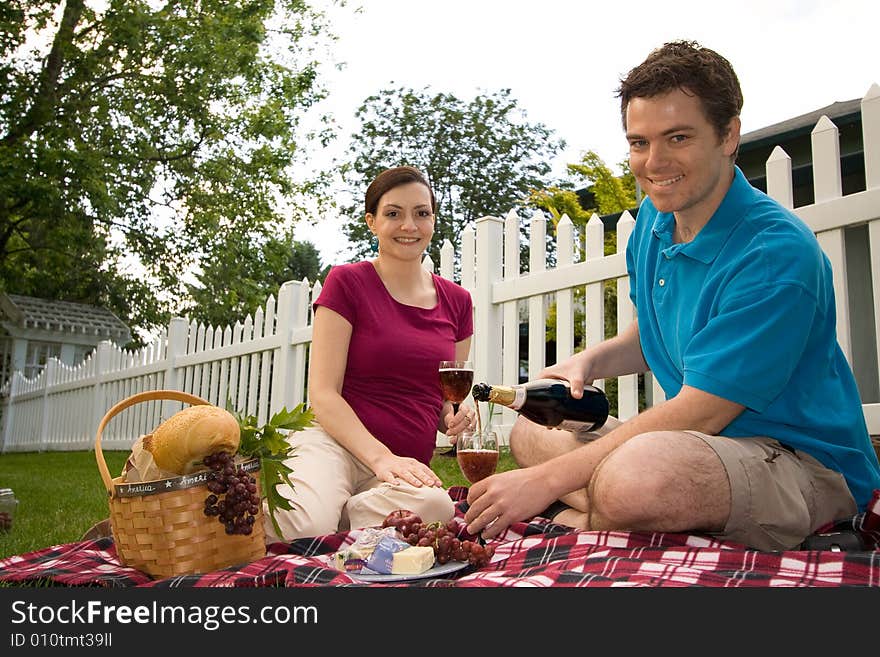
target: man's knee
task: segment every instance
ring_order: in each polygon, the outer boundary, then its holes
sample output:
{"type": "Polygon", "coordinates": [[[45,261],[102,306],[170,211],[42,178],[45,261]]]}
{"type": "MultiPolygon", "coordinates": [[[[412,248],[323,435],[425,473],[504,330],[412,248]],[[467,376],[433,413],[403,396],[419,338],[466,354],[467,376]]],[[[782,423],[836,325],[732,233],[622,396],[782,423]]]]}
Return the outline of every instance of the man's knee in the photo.
{"type": "Polygon", "coordinates": [[[515,421],[508,438],[511,456],[519,467],[527,467],[534,464],[534,445],[535,437],[534,432],[535,424],[518,415],[515,421]]]}
{"type": "Polygon", "coordinates": [[[605,457],[596,468],[588,487],[591,510],[603,527],[636,528],[648,519],[664,514],[663,506],[665,495],[674,484],[674,475],[670,469],[663,466],[664,442],[660,432],[650,432],[634,436],[605,457]]]}
{"type": "Polygon", "coordinates": [[[644,508],[643,502],[650,497],[649,482],[640,478],[636,472],[627,468],[626,461],[612,452],[599,465],[591,478],[588,488],[588,498],[590,503],[591,525],[593,529],[606,529],[635,527],[641,519],[644,508]]]}
{"type": "Polygon", "coordinates": [[[597,467],[589,485],[591,508],[598,529],[621,528],[675,531],[688,526],[714,526],[729,507],[729,495],[726,472],[716,454],[699,438],[680,431],[654,431],[633,437],[609,454],[597,467]]]}

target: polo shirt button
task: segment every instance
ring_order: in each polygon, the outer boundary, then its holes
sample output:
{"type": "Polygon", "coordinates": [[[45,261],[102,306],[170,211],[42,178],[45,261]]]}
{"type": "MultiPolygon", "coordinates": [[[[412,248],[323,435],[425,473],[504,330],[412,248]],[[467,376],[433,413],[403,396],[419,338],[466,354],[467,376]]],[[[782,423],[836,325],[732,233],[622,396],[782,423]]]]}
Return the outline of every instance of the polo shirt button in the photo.
{"type": "Polygon", "coordinates": [[[659,286],[662,287],[665,285],[665,280],[661,278],[658,282],[659,286]]]}

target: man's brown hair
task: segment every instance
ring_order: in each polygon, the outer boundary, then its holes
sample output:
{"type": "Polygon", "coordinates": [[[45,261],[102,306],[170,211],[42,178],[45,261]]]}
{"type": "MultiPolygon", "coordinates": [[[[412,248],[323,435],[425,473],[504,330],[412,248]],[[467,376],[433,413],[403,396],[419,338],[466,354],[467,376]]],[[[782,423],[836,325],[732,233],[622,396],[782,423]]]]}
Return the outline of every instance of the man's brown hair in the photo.
{"type": "Polygon", "coordinates": [[[716,52],[693,41],[674,41],[665,44],[651,52],[644,62],[633,68],[621,82],[616,94],[621,100],[621,114],[624,130],[626,130],[626,115],[629,102],[634,98],[649,98],[679,89],[700,99],[706,118],[714,127],[719,137],[725,137],[731,119],[739,115],[743,104],[743,96],[737,76],[728,60],[716,52]]]}

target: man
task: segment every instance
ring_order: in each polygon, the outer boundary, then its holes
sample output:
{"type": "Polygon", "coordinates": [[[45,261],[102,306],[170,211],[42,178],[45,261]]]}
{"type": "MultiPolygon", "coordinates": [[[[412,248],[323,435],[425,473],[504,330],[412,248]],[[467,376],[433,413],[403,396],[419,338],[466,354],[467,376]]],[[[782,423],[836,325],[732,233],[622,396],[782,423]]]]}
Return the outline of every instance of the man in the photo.
{"type": "Polygon", "coordinates": [[[880,466],[871,446],[853,374],[836,340],[832,271],[812,232],[796,216],[751,186],[734,163],[739,143],[742,96],[737,76],[725,58],[693,42],[672,42],[654,51],[621,82],[619,93],[632,171],[646,195],[627,249],[627,266],[638,319],[619,335],[544,370],[540,376],[569,380],[573,395],[581,396],[584,384],[596,379],[652,370],[668,399],[625,422],[609,421],[601,435],[576,436],[518,419],[510,435],[511,450],[521,469],[495,475],[473,485],[469,492],[468,531],[492,538],[513,522],[534,516],[558,498],[556,521],[585,529],[704,533],[766,551],[793,548],[824,523],[849,516],[866,505],[873,488],[880,487],[880,466]]]}

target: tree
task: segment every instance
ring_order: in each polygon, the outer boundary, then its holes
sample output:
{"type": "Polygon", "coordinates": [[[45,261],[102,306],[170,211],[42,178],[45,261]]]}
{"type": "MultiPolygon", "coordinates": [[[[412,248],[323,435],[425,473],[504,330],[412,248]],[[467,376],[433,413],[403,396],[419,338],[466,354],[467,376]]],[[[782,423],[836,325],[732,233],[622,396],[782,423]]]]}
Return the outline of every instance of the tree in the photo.
{"type": "Polygon", "coordinates": [[[186,312],[188,318],[213,326],[224,326],[255,312],[257,308],[263,306],[269,294],[277,295],[278,290],[285,281],[306,279],[313,282],[325,276],[327,268],[322,269],[319,252],[311,242],[296,242],[290,232],[280,237],[271,237],[261,244],[241,242],[236,236],[230,236],[226,248],[227,257],[205,263],[203,271],[197,276],[198,283],[186,285],[193,305],[186,312]]]}
{"type": "Polygon", "coordinates": [[[300,127],[300,117],[323,95],[312,53],[325,30],[324,17],[301,0],[181,0],[171,3],[125,0],[88,4],[83,0],[68,0],[64,3],[19,0],[2,4],[0,23],[0,282],[7,291],[43,296],[47,289],[57,298],[105,305],[142,329],[161,323],[182,290],[181,272],[200,261],[216,261],[225,242],[220,236],[233,234],[248,243],[277,230],[284,220],[277,209],[284,200],[298,216],[297,193],[314,193],[314,181],[296,181],[291,169],[308,137],[300,127]],[[126,263],[134,259],[140,269],[126,272],[126,263]]]}
{"type": "MultiPolygon", "coordinates": [[[[527,203],[549,212],[554,230],[563,214],[567,214],[576,226],[584,227],[593,214],[606,215],[634,208],[636,204],[636,194],[635,179],[631,172],[627,160],[618,164],[624,173],[620,176],[615,176],[599,155],[592,151],[586,151],[579,163],[567,165],[569,179],[561,181],[557,186],[533,191],[527,203]],[[575,189],[576,184],[588,191],[593,204],[585,206],[575,189]]],[[[607,248],[614,248],[615,242],[610,242],[606,239],[605,254],[614,253],[607,248]]]]}
{"type": "MultiPolygon", "coordinates": [[[[485,215],[502,216],[519,201],[528,197],[531,190],[546,187],[551,157],[565,145],[553,137],[553,132],[541,124],[529,123],[508,90],[479,95],[468,103],[448,93],[430,93],[427,88],[420,91],[404,88],[383,90],[366,99],[356,113],[362,128],[351,136],[350,159],[342,166],[343,178],[354,198],[361,199],[370,181],[383,169],[404,164],[415,166],[425,173],[434,190],[439,205],[435,226],[435,239],[429,251],[434,262],[439,263],[443,240],[449,239],[458,254],[462,230],[471,222],[485,215]]],[[[347,207],[348,220],[343,229],[353,246],[357,258],[370,254],[370,234],[363,221],[364,209],[359,201],[347,207]]]]}
{"type": "MultiPolygon", "coordinates": [[[[626,160],[619,164],[623,174],[617,177],[595,152],[587,150],[579,163],[566,165],[570,177],[551,188],[534,192],[530,198],[530,204],[547,211],[555,228],[565,213],[576,226],[584,227],[593,214],[609,215],[636,207],[635,179],[626,160]],[[584,207],[575,189],[576,186],[587,190],[595,205],[584,207]]],[[[617,334],[617,293],[615,285],[604,285],[604,336],[609,337],[617,334]]],[[[583,287],[577,287],[574,294],[575,306],[575,347],[583,349],[585,340],[584,303],[585,291],[583,287]]],[[[603,252],[606,256],[617,252],[616,231],[607,231],[604,236],[603,252]]],[[[546,327],[547,335],[551,338],[556,335],[556,302],[550,305],[547,317],[546,327]]],[[[612,405],[612,414],[617,414],[617,379],[611,379],[606,382],[606,390],[612,405]]]]}

